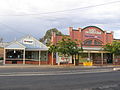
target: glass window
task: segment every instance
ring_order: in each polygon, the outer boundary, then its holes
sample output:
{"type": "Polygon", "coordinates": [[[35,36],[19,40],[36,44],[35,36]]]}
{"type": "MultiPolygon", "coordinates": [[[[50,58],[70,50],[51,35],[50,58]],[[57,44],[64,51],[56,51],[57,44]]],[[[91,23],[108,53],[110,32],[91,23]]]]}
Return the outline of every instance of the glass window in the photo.
{"type": "Polygon", "coordinates": [[[84,40],[84,45],[92,45],[92,40],[86,40],[85,42],[84,40]]]}
{"type": "Polygon", "coordinates": [[[47,51],[41,51],[41,61],[47,61],[48,59],[48,55],[47,51]]]}
{"type": "Polygon", "coordinates": [[[37,51],[26,51],[25,56],[26,59],[31,60],[38,60],[39,58],[39,52],[37,51]]]}
{"type": "Polygon", "coordinates": [[[6,50],[6,58],[15,59],[22,59],[23,57],[23,50],[6,50]]]}
{"type": "Polygon", "coordinates": [[[99,40],[94,40],[94,45],[102,45],[102,42],[98,41],[99,40]]]}

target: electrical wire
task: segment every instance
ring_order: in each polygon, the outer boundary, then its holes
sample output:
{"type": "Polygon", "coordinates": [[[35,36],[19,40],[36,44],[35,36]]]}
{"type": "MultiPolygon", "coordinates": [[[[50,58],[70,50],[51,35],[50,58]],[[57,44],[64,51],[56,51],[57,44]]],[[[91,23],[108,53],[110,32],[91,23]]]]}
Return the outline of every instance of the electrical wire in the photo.
{"type": "Polygon", "coordinates": [[[100,4],[87,6],[83,7],[76,8],[63,10],[50,12],[43,13],[31,14],[26,14],[12,15],[0,15],[1,16],[31,16],[36,15],[49,14],[59,13],[72,11],[77,10],[88,9],[101,6],[112,4],[119,3],[120,1],[112,1],[114,2],[109,2],[100,4]]]}

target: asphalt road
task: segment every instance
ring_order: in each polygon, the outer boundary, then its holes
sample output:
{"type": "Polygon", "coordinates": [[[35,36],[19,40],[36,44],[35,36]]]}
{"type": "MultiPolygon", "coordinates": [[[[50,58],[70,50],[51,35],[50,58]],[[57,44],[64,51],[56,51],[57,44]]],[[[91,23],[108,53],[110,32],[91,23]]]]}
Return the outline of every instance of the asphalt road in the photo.
{"type": "MultiPolygon", "coordinates": [[[[0,90],[120,90],[120,71],[113,71],[98,73],[99,72],[83,73],[85,72],[77,73],[75,72],[79,72],[78,70],[74,72],[71,72],[67,74],[65,72],[59,73],[57,73],[51,72],[55,70],[53,69],[54,70],[51,69],[49,73],[45,74],[45,75],[40,73],[39,75],[28,75],[24,76],[24,74],[22,75],[18,75],[18,76],[14,74],[15,75],[9,76],[0,76],[0,90]],[[54,74],[49,74],[50,72],[54,74]],[[73,73],[75,74],[70,74],[73,73]]],[[[7,72],[7,70],[10,70],[9,74],[12,71],[17,71],[17,69],[4,69],[3,71],[1,70],[0,69],[0,74],[3,74],[7,72]],[[3,72],[4,70],[6,72],[3,72]]],[[[38,69],[33,69],[34,72],[38,71],[38,69]]],[[[32,69],[27,69],[31,71],[32,69]]],[[[47,72],[47,69],[43,70],[45,71],[46,70],[47,72]]],[[[26,69],[23,70],[24,71],[26,71],[26,69]]],[[[21,70],[22,72],[22,68],[21,70]]],[[[64,71],[66,71],[65,69],[64,71]]]]}

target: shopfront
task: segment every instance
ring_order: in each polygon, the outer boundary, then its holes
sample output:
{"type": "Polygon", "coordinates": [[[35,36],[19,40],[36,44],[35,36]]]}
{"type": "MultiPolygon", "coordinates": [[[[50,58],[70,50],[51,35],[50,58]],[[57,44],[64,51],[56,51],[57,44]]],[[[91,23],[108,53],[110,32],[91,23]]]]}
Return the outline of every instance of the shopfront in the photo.
{"type": "Polygon", "coordinates": [[[37,65],[44,64],[48,64],[48,50],[47,46],[46,46],[33,37],[29,35],[27,36],[26,36],[22,38],[12,42],[8,44],[8,45],[4,47],[4,64],[39,64],[37,65]]]}
{"type": "MultiPolygon", "coordinates": [[[[94,26],[88,26],[84,28],[73,29],[73,27],[69,27],[69,34],[68,36],[73,40],[77,39],[77,40],[81,42],[81,43],[82,44],[77,47],[81,47],[83,48],[83,52],[78,53],[77,55],[79,63],[88,62],[90,61],[91,62],[95,65],[113,64],[116,62],[113,59],[113,55],[110,53],[103,50],[103,46],[109,43],[112,43],[113,41],[113,32],[111,31],[112,32],[108,32],[106,31],[101,29],[101,28],[94,26]]],[[[60,41],[63,36],[59,37],[61,36],[57,36],[54,32],[51,40],[54,43],[52,44],[56,44],[59,40],[60,41]]],[[[73,60],[72,61],[73,63],[73,60]]]]}

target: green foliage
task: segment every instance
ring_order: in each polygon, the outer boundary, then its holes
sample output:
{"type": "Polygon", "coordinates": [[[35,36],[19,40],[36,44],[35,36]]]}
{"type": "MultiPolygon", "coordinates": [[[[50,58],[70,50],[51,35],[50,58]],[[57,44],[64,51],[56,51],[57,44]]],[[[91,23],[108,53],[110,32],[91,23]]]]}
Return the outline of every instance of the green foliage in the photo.
{"type": "Polygon", "coordinates": [[[55,32],[57,36],[58,35],[63,35],[60,31],[55,28],[48,30],[43,38],[40,38],[40,42],[44,43],[48,46],[50,45],[51,35],[52,37],[52,32],[55,32]]]}
{"type": "Polygon", "coordinates": [[[88,60],[86,59],[80,59],[79,62],[83,63],[84,62],[88,62],[88,60]]]}
{"type": "Polygon", "coordinates": [[[111,44],[107,44],[104,46],[104,50],[105,50],[109,52],[117,55],[120,54],[120,42],[114,42],[111,44]]]}
{"type": "Polygon", "coordinates": [[[49,52],[53,53],[51,52],[56,53],[57,52],[65,56],[69,56],[77,54],[79,51],[82,51],[82,48],[79,48],[77,42],[79,41],[75,40],[71,40],[71,39],[67,37],[63,37],[62,40],[57,43],[57,45],[50,45],[49,50],[49,52]]]}
{"type": "Polygon", "coordinates": [[[58,49],[57,51],[65,56],[74,55],[78,53],[78,52],[82,50],[78,48],[77,40],[71,40],[70,38],[64,37],[63,36],[62,40],[57,43],[58,49]]]}
{"type": "Polygon", "coordinates": [[[0,57],[0,60],[3,60],[3,57],[0,57]]]}
{"type": "Polygon", "coordinates": [[[56,53],[58,49],[58,47],[56,45],[50,45],[49,50],[50,53],[53,53],[51,52],[56,53]]]}

